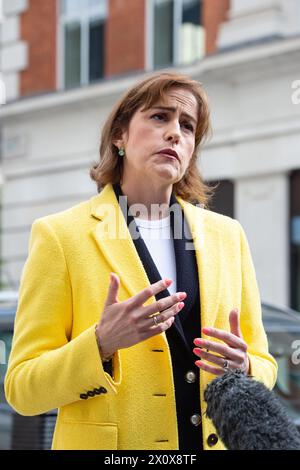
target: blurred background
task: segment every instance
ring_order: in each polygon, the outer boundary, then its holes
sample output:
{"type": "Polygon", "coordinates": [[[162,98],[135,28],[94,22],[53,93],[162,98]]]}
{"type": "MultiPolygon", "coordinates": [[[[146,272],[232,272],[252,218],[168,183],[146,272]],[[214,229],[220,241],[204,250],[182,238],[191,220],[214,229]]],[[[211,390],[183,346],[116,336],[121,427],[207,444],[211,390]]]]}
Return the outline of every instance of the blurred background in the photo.
{"type": "Polygon", "coordinates": [[[126,90],[149,72],[159,70],[178,70],[201,82],[209,96],[212,114],[213,136],[203,150],[199,165],[206,182],[219,184],[210,209],[238,219],[244,228],[250,245],[263,304],[264,320],[271,351],[278,361],[280,368],[276,392],[300,426],[300,340],[297,353],[297,342],[300,338],[300,36],[300,0],[0,0],[0,283],[0,448],[47,448],[50,444],[56,411],[40,417],[26,418],[14,414],[4,399],[3,382],[9,353],[20,278],[27,255],[30,229],[34,219],[68,208],[96,194],[96,187],[89,177],[89,166],[97,159],[101,127],[113,105],[126,90]]]}

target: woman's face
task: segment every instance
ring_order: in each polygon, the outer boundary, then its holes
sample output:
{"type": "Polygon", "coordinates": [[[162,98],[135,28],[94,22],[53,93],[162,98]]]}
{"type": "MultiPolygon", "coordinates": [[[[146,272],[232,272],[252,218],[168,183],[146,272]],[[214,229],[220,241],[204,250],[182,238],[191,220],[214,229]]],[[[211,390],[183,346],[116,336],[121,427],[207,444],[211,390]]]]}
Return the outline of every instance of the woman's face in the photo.
{"type": "Polygon", "coordinates": [[[125,152],[123,180],[129,177],[131,182],[137,179],[145,182],[149,178],[159,184],[166,185],[173,184],[179,181],[184,175],[192,157],[195,145],[195,134],[198,112],[198,104],[196,99],[190,91],[174,87],[166,93],[164,100],[157,102],[148,110],[142,111],[143,106],[136,111],[130,122],[128,131],[123,133],[122,139],[118,141],[118,147],[125,147],[125,152]],[[171,158],[159,153],[163,149],[173,149],[177,154],[179,158],[171,158]]]}

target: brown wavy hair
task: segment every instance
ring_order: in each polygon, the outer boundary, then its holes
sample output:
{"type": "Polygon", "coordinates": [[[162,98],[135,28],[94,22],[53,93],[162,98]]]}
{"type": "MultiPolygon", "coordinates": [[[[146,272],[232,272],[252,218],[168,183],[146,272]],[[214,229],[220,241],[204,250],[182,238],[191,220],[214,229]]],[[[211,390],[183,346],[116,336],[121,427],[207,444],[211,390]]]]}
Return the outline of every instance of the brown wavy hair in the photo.
{"type": "Polygon", "coordinates": [[[128,90],[113,108],[102,129],[100,148],[100,161],[93,163],[90,169],[90,177],[97,183],[98,193],[108,183],[114,184],[121,181],[123,168],[123,159],[118,154],[118,147],[112,143],[120,138],[123,131],[128,129],[131,119],[137,110],[142,107],[144,111],[150,108],[173,87],[179,87],[189,90],[195,97],[198,103],[198,120],[195,135],[195,147],[189,166],[181,180],[173,184],[173,192],[186,201],[207,207],[215,188],[207,185],[204,181],[197,167],[198,156],[202,143],[211,135],[210,114],[208,100],[200,82],[196,81],[185,75],[174,72],[157,72],[151,74],[128,90]]]}

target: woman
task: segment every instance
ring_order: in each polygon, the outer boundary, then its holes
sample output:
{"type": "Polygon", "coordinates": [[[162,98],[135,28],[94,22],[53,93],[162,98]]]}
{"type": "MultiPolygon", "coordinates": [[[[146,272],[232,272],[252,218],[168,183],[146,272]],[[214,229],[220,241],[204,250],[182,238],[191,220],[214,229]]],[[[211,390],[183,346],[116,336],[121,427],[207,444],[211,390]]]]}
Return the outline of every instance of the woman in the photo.
{"type": "Polygon", "coordinates": [[[35,220],[32,229],[29,254],[22,276],[13,345],[5,385],[7,400],[20,414],[33,415],[59,408],[53,443],[53,449],[224,449],[223,445],[205,411],[203,392],[209,381],[229,368],[239,368],[273,388],[276,378],[277,364],[268,351],[267,339],[262,325],[260,301],[252,260],[244,233],[239,222],[204,209],[210,194],[197,169],[197,151],[210,129],[207,99],[200,84],[185,76],[166,72],[151,75],[128,91],[115,107],[103,128],[99,162],[91,170],[91,177],[97,182],[99,194],[65,211],[35,220]]]}

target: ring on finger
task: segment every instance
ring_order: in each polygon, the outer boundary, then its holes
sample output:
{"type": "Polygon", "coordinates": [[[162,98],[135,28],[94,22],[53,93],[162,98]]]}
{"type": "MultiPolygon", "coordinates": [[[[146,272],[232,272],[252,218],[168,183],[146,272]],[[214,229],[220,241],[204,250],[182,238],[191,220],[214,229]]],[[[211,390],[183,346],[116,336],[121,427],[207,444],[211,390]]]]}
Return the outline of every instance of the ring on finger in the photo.
{"type": "Polygon", "coordinates": [[[158,320],[159,315],[154,315],[156,316],[153,316],[154,325],[157,326],[159,326],[157,325],[161,322],[158,320]]]}
{"type": "Polygon", "coordinates": [[[227,359],[225,359],[223,363],[223,368],[226,372],[229,368],[229,364],[227,359]]]}

